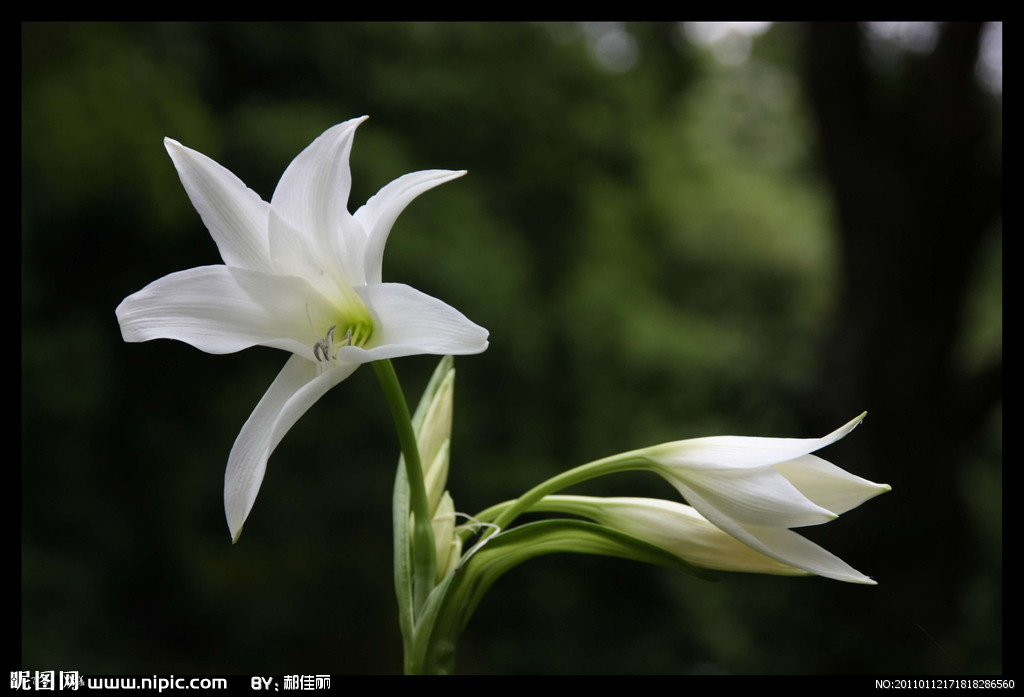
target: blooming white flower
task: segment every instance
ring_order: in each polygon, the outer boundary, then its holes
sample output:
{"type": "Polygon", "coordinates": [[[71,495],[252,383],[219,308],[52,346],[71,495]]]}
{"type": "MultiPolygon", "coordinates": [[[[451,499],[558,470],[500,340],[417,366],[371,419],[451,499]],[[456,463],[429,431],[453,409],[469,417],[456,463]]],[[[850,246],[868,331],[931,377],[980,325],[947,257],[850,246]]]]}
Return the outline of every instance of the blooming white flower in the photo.
{"type": "Polygon", "coordinates": [[[810,453],[837,441],[858,425],[866,414],[862,414],[829,435],[815,439],[769,438],[728,436],[699,438],[663,444],[633,453],[651,461],[657,471],[676,487],[690,505],[706,519],[725,532],[768,557],[815,574],[843,581],[872,584],[872,580],[825,550],[789,529],[826,522],[872,498],[891,489],[888,485],[875,483],[849,473],[810,453]]]}
{"type": "Polygon", "coordinates": [[[264,478],[268,458],[287,431],[328,390],[349,376],[362,363],[414,354],[471,354],[486,350],[488,332],[445,303],[402,284],[382,283],[382,255],[391,227],[403,209],[422,192],[463,175],[464,171],[430,170],[404,175],[384,187],[352,215],[347,207],[351,181],[349,155],[355,130],[366,116],[330,127],[289,164],[268,204],[219,163],[168,138],[164,142],[188,194],[217,245],[224,264],[198,267],[165,276],[125,299],[116,310],[124,341],[135,342],[161,338],[179,339],[209,353],[231,353],[254,345],[273,346],[293,353],[245,424],[230,453],[225,478],[225,509],[232,540],[237,540],[264,478]]]}

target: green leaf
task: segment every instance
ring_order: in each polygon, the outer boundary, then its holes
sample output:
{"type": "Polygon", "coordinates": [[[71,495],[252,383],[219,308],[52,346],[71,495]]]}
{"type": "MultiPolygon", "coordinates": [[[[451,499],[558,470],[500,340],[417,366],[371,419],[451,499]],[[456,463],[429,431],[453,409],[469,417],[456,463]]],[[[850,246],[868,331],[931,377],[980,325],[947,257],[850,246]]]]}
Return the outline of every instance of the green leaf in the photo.
{"type": "Polygon", "coordinates": [[[400,457],[394,485],[393,506],[394,579],[399,615],[399,622],[403,640],[404,653],[408,657],[412,646],[413,630],[413,568],[411,560],[411,541],[409,501],[409,487],[403,459],[400,457]]]}

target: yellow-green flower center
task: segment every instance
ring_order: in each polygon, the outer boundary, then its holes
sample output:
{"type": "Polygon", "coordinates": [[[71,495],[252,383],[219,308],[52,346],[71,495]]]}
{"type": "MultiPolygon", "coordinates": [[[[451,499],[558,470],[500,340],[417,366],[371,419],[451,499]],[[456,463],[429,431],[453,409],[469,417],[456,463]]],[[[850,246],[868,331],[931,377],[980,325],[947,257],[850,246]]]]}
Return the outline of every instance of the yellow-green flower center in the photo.
{"type": "Polygon", "coordinates": [[[365,304],[352,292],[344,309],[339,308],[334,317],[335,323],[330,325],[323,334],[312,346],[312,353],[321,370],[327,369],[336,359],[338,351],[343,346],[366,347],[374,334],[374,321],[365,304]]]}
{"type": "Polygon", "coordinates": [[[351,345],[363,347],[368,343],[373,333],[373,324],[371,320],[365,319],[349,323],[345,328],[345,333],[339,337],[347,345],[351,345]]]}

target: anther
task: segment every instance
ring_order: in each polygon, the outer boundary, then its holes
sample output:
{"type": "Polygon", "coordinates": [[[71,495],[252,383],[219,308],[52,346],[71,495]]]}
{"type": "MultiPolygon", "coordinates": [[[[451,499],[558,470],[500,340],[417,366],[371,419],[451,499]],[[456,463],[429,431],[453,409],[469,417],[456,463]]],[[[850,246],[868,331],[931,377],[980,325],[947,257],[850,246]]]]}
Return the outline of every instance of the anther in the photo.
{"type": "Polygon", "coordinates": [[[323,363],[334,359],[334,351],[333,347],[334,335],[334,331],[337,325],[332,325],[327,331],[323,339],[319,340],[313,344],[313,349],[314,357],[318,363],[323,363]]]}

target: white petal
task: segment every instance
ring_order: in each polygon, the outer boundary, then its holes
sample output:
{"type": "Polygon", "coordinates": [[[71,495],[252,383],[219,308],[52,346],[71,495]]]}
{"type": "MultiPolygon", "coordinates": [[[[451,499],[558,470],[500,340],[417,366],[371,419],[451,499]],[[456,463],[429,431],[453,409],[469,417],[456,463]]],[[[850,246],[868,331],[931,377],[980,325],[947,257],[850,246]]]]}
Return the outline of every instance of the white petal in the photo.
{"type": "Polygon", "coordinates": [[[274,272],[281,275],[302,277],[319,291],[329,297],[337,297],[336,274],[327,257],[315,248],[304,233],[280,215],[275,207],[269,211],[269,246],[274,272]]]}
{"type": "Polygon", "coordinates": [[[549,506],[554,504],[553,510],[583,515],[661,547],[698,566],[717,570],[790,575],[806,575],[806,571],[767,556],[744,544],[712,524],[691,507],[678,502],[656,499],[622,497],[600,498],[576,496],[546,496],[534,510],[549,510],[549,506]]]}
{"type": "Polygon", "coordinates": [[[357,347],[340,347],[339,358],[343,353],[366,354],[361,358],[346,358],[363,362],[419,354],[456,355],[479,353],[487,349],[488,331],[472,322],[459,311],[439,300],[406,285],[388,283],[357,288],[356,291],[376,316],[371,348],[365,351],[357,347]]]}
{"type": "Polygon", "coordinates": [[[231,450],[225,475],[224,503],[227,520],[233,541],[237,541],[264,478],[268,458],[286,433],[309,408],[330,389],[348,377],[358,366],[342,364],[318,376],[316,363],[292,355],[244,425],[231,450]]]}
{"type": "Polygon", "coordinates": [[[804,537],[790,530],[774,528],[751,528],[747,530],[771,551],[770,555],[779,560],[818,575],[836,580],[867,585],[876,585],[875,581],[850,566],[838,557],[804,537]]]}
{"type": "Polygon", "coordinates": [[[815,503],[837,514],[841,514],[858,506],[875,496],[892,490],[889,485],[875,483],[850,473],[814,455],[806,455],[799,458],[776,464],[772,467],[793,484],[806,496],[815,503]]]}
{"type": "Polygon", "coordinates": [[[856,427],[867,413],[857,417],[827,436],[815,439],[777,438],[730,436],[707,437],[673,442],[652,447],[638,453],[670,466],[676,465],[692,468],[746,468],[772,465],[799,457],[820,449],[841,439],[856,427]]]}
{"type": "Polygon", "coordinates": [[[386,185],[355,212],[354,217],[361,224],[367,235],[367,245],[365,255],[365,278],[367,283],[373,284],[382,282],[382,260],[384,248],[391,229],[398,216],[410,202],[422,193],[441,184],[464,175],[466,171],[428,170],[404,175],[386,185]]]}
{"type": "MultiPolygon", "coordinates": [[[[271,200],[271,205],[289,224],[306,237],[311,252],[323,258],[321,262],[334,274],[351,267],[361,269],[365,245],[365,233],[360,225],[355,223],[347,207],[351,184],[349,159],[355,128],[367,118],[361,117],[333,126],[316,139],[291,162],[278,184],[271,200]]],[[[355,285],[363,283],[363,278],[350,278],[349,282],[355,285]]]]}
{"type": "Polygon", "coordinates": [[[741,525],[732,517],[723,513],[717,507],[694,491],[677,481],[672,482],[692,507],[706,519],[720,529],[758,551],[774,558],[769,548],[757,538],[750,534],[745,527],[741,525]]]}
{"type": "Polygon", "coordinates": [[[124,341],[135,342],[164,338],[179,340],[212,354],[230,353],[255,345],[271,346],[311,357],[311,346],[317,339],[309,325],[308,315],[316,317],[330,316],[330,304],[301,278],[274,275],[240,268],[218,265],[193,268],[165,276],[125,299],[116,310],[124,341]]]}
{"type": "Polygon", "coordinates": [[[208,157],[169,138],[165,138],[164,143],[188,195],[215,242],[226,265],[266,271],[270,270],[267,237],[267,218],[269,205],[232,173],[208,157]]]}
{"type": "Polygon", "coordinates": [[[741,525],[733,518],[724,514],[714,505],[692,490],[687,491],[677,486],[693,507],[705,518],[722,530],[761,553],[786,564],[798,567],[815,574],[838,580],[868,584],[875,584],[872,580],[848,566],[837,557],[798,534],[784,528],[773,528],[741,525]]]}
{"type": "Polygon", "coordinates": [[[836,514],[813,503],[781,475],[769,467],[743,470],[700,470],[684,473],[678,470],[663,474],[697,510],[710,519],[714,520],[694,498],[706,503],[723,515],[745,526],[753,525],[790,528],[824,523],[836,519],[836,514]]]}

